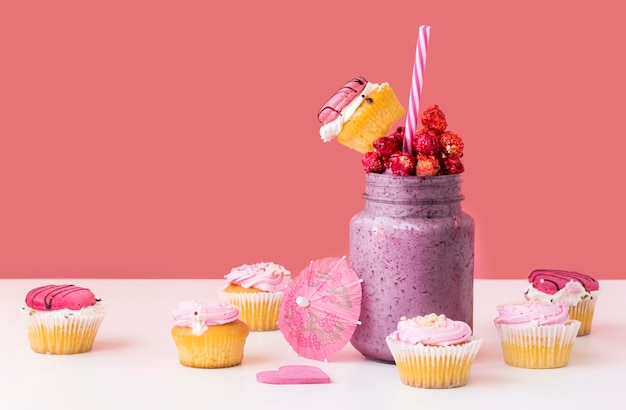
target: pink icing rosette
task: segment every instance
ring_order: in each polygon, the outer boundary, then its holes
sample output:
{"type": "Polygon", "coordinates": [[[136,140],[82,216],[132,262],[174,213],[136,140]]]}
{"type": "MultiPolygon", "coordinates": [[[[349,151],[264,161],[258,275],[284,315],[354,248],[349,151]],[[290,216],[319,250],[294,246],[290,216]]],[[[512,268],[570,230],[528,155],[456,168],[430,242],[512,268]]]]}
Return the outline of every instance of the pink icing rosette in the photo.
{"type": "Polygon", "coordinates": [[[240,312],[237,307],[224,302],[208,303],[197,301],[184,301],[178,303],[172,313],[172,316],[175,322],[174,325],[180,327],[191,327],[194,334],[201,334],[207,330],[208,326],[215,325],[221,325],[235,321],[239,316],[240,312]]]}
{"type": "Polygon", "coordinates": [[[279,292],[284,290],[290,279],[290,272],[282,266],[271,262],[263,262],[254,264],[245,264],[232,269],[230,273],[225,276],[229,284],[236,285],[246,288],[252,288],[267,292],[279,292]]]}
{"type": "Polygon", "coordinates": [[[524,301],[520,302],[515,302],[498,306],[498,317],[493,321],[497,325],[528,325],[537,326],[560,325],[566,324],[569,320],[568,307],[566,303],[562,302],[553,303],[538,301],[524,301]]]}
{"type": "Polygon", "coordinates": [[[433,313],[422,317],[419,316],[412,319],[402,318],[397,326],[397,331],[393,332],[390,336],[392,340],[413,345],[420,344],[426,345],[447,346],[466,342],[470,339],[472,332],[471,328],[465,322],[451,320],[444,315],[437,315],[433,313]]]}

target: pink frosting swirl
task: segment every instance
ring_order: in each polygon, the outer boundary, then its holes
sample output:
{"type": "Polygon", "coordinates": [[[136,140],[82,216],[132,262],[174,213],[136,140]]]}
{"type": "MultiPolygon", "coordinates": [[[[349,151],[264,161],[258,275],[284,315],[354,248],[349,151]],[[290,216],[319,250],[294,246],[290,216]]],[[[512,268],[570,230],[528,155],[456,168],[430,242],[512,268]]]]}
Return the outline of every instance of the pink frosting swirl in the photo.
{"type": "Polygon", "coordinates": [[[409,319],[403,317],[397,325],[397,329],[388,337],[395,341],[413,345],[419,344],[435,346],[445,346],[462,343],[469,341],[472,334],[472,331],[469,325],[461,321],[455,321],[448,318],[444,314],[438,315],[433,313],[425,316],[420,316],[409,319]]]}
{"type": "Polygon", "coordinates": [[[240,311],[236,306],[223,302],[209,303],[197,301],[182,301],[177,304],[172,314],[176,326],[181,327],[191,327],[194,334],[201,334],[207,330],[208,326],[226,324],[234,321],[239,317],[240,311]]]}
{"type": "Polygon", "coordinates": [[[225,276],[229,284],[234,285],[238,285],[245,288],[252,288],[267,292],[276,292],[283,291],[287,285],[290,279],[290,272],[280,265],[269,262],[262,262],[257,264],[243,265],[232,269],[230,273],[225,276]]]}
{"type": "Polygon", "coordinates": [[[521,301],[497,306],[498,315],[494,321],[496,325],[506,324],[538,326],[566,324],[569,320],[568,305],[561,301],[554,303],[539,301],[521,301]]]}

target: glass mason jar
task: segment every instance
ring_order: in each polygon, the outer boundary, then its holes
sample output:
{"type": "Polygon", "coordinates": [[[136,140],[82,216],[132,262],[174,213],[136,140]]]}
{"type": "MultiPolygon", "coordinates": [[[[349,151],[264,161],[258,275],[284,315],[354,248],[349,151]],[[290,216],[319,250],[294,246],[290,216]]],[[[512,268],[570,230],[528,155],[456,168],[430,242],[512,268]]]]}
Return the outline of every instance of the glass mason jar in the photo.
{"type": "Polygon", "coordinates": [[[409,318],[435,313],[473,325],[474,222],[472,217],[461,210],[461,179],[459,174],[427,177],[368,173],[366,177],[365,208],[352,218],[350,224],[350,265],[362,280],[363,295],[360,322],[351,340],[352,345],[367,358],[387,362],[395,361],[384,339],[395,330],[401,317],[409,318]]]}

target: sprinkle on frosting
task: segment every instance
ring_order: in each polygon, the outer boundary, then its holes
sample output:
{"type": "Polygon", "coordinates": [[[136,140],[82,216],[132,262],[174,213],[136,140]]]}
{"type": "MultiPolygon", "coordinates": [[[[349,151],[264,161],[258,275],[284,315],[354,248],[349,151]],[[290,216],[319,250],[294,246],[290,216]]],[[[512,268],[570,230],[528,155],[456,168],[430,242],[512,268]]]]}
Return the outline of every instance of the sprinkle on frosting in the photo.
{"type": "Polygon", "coordinates": [[[397,326],[397,330],[388,337],[398,342],[414,345],[420,344],[424,345],[441,346],[445,346],[463,343],[469,341],[472,334],[470,326],[464,322],[451,320],[443,314],[439,315],[432,313],[425,316],[419,316],[409,319],[402,317],[397,326]]]}
{"type": "Polygon", "coordinates": [[[201,335],[207,330],[209,326],[229,323],[234,321],[239,317],[240,311],[236,306],[224,302],[210,303],[195,301],[182,301],[177,304],[175,310],[171,313],[175,322],[175,326],[192,328],[192,333],[196,335],[201,335]]]}
{"type": "Polygon", "coordinates": [[[230,285],[237,285],[246,288],[252,288],[267,292],[276,292],[283,291],[289,282],[291,273],[282,266],[271,262],[262,262],[254,264],[245,264],[232,269],[225,277],[230,285]]]}
{"type": "Polygon", "coordinates": [[[553,303],[541,301],[521,301],[501,305],[497,307],[498,315],[494,321],[496,326],[504,324],[524,325],[533,326],[540,326],[566,324],[569,320],[568,307],[566,303],[562,302],[553,303]]]}

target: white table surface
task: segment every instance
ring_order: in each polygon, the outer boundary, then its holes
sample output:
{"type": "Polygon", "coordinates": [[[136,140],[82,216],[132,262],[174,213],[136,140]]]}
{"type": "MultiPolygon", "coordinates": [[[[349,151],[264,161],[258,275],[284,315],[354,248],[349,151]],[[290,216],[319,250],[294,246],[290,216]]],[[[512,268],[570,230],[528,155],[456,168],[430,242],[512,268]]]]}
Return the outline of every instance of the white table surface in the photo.
{"type": "Polygon", "coordinates": [[[226,282],[219,280],[121,280],[79,279],[63,280],[29,279],[25,280],[0,280],[0,409],[89,409],[220,409],[224,408],[275,409],[463,409],[471,408],[496,409],[623,409],[626,386],[626,281],[608,280],[602,281],[591,335],[577,338],[568,367],[539,370],[513,368],[504,364],[497,335],[493,323],[497,304],[521,298],[526,280],[477,280],[475,286],[474,334],[484,340],[473,367],[468,385],[456,389],[430,390],[408,387],[401,383],[394,365],[366,360],[349,344],[326,363],[298,357],[279,331],[251,332],[246,343],[243,364],[225,369],[196,369],[180,366],[170,332],[172,321],[170,312],[179,300],[217,301],[217,289],[226,282]],[[51,283],[71,283],[89,288],[107,304],[107,314],[90,353],[65,356],[43,355],[31,351],[18,308],[24,305],[25,294],[32,288],[51,283]],[[272,370],[286,364],[304,364],[318,366],[330,376],[331,384],[309,385],[273,385],[256,382],[256,372],[272,370]]]}

